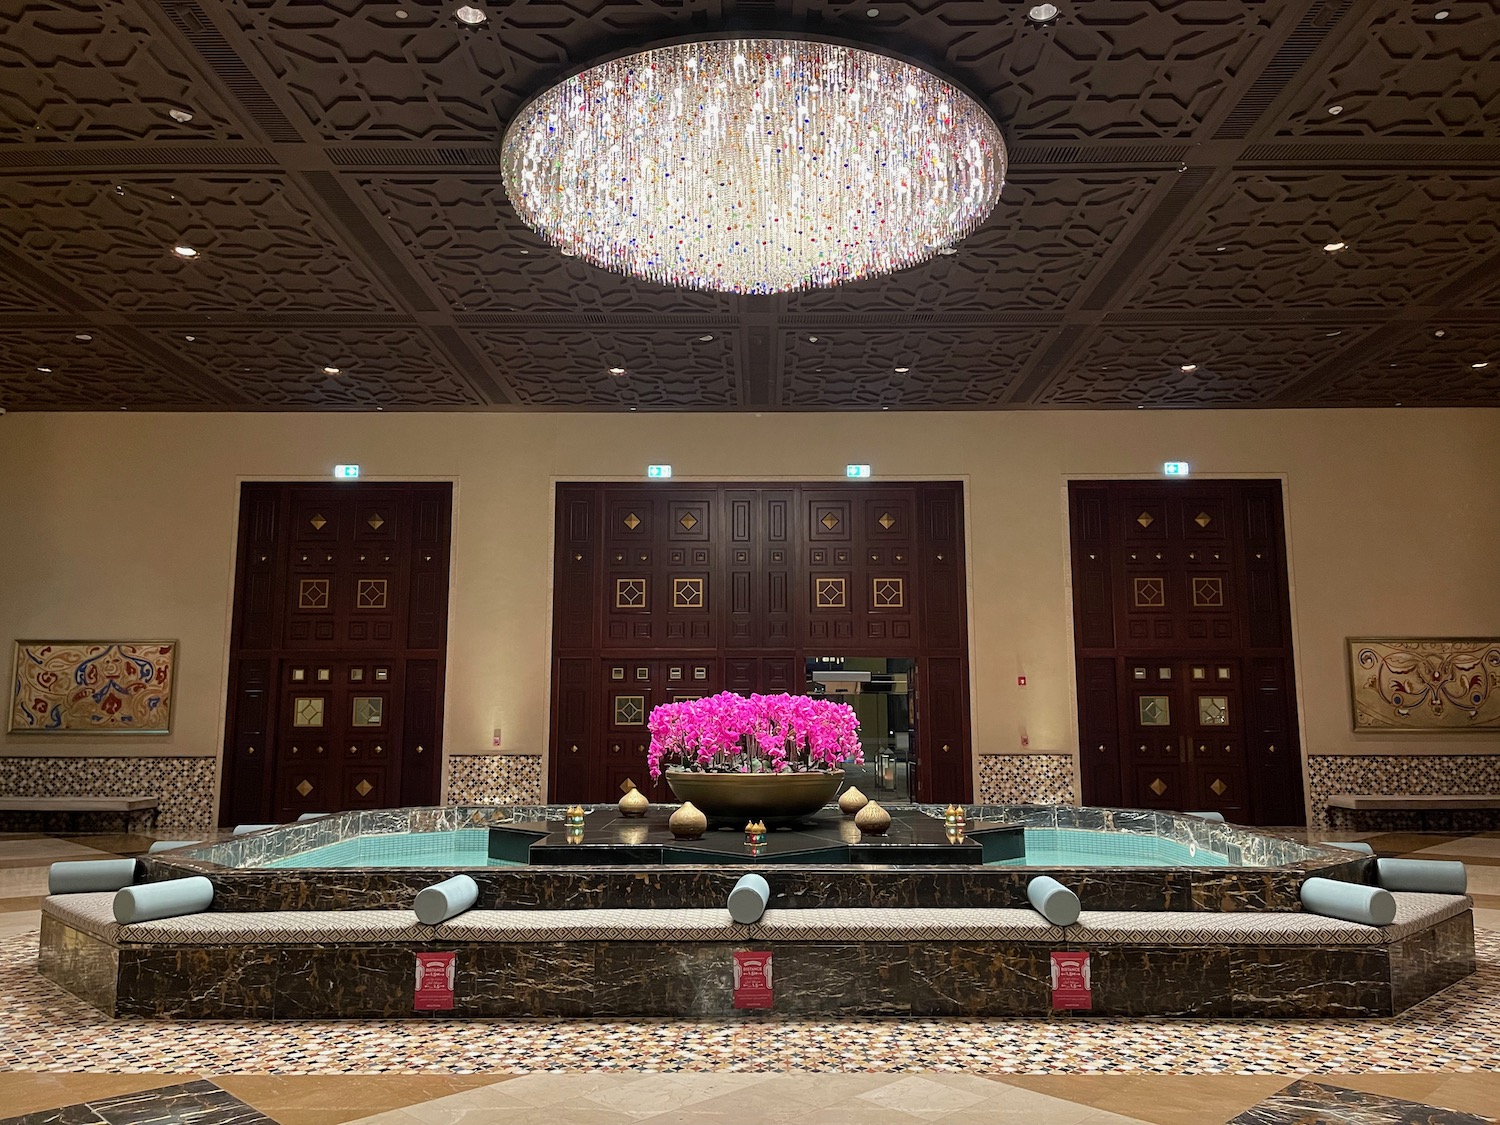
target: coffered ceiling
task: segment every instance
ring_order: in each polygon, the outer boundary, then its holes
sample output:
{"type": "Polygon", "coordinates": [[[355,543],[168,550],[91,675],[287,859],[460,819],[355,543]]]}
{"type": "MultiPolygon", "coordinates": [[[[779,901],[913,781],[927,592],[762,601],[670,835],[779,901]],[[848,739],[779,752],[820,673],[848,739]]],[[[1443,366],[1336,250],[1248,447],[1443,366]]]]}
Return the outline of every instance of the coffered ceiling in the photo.
{"type": "Polygon", "coordinates": [[[454,18],[456,3],[283,0],[7,0],[0,4],[0,405],[8,409],[338,409],[811,410],[1500,405],[1500,10],[1488,0],[1063,0],[1055,24],[1028,23],[1029,0],[481,0],[489,21],[472,28],[454,18]],[[973,91],[999,120],[1013,161],[999,207],[954,254],[882,279],[779,297],[742,298],[672,290],[620,278],[552,250],[517,219],[500,184],[499,137],[523,101],[581,63],[628,47],[729,28],[814,32],[916,57],[973,91]],[[190,262],[171,253],[180,242],[201,252],[190,262]]]}

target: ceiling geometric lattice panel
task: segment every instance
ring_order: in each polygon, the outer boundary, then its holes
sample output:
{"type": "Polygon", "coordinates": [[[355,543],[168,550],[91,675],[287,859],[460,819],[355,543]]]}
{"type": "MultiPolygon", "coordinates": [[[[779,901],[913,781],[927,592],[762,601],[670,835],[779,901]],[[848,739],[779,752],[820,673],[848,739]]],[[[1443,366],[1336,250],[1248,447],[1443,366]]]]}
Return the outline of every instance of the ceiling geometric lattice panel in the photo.
{"type": "Polygon", "coordinates": [[[1432,5],[1390,0],[1071,0],[1047,27],[1027,21],[1029,2],[933,3],[922,0],[479,0],[490,20],[469,28],[439,4],[226,0],[49,0],[0,8],[0,403],[5,409],[426,409],[703,411],[1500,405],[1500,8],[1475,0],[1432,5]],[[951,252],[885,278],[777,297],[741,297],[671,289],[610,274],[553,248],[518,220],[500,182],[499,139],[522,103],[569,72],[607,54],[727,28],[827,35],[920,60],[968,90],[997,117],[1010,152],[1009,178],[994,214],[951,252]]]}

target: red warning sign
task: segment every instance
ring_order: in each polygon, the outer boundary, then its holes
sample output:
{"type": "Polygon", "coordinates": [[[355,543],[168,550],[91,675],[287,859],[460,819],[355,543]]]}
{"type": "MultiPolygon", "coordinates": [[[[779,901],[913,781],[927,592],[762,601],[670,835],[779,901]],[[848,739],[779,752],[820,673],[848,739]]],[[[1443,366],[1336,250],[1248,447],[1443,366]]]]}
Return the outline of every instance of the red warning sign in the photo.
{"type": "Polygon", "coordinates": [[[1082,952],[1052,952],[1051,957],[1051,968],[1052,1008],[1056,1010],[1091,1010],[1092,1004],[1090,954],[1082,952]]]}
{"type": "Polygon", "coordinates": [[[433,1011],[450,1010],[454,1008],[454,988],[456,969],[456,952],[441,953],[416,953],[416,977],[414,999],[414,1011],[433,1011]]]}
{"type": "Polygon", "coordinates": [[[773,1007],[773,981],[772,954],[768,952],[733,952],[733,1004],[736,1009],[769,1009],[773,1007]]]}

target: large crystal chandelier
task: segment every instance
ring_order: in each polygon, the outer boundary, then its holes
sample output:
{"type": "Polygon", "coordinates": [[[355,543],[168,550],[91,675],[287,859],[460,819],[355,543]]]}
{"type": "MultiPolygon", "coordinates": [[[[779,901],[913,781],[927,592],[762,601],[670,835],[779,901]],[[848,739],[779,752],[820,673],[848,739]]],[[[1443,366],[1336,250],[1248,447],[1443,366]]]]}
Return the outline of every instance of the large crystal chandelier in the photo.
{"type": "Polygon", "coordinates": [[[1003,184],[1007,156],[998,127],[981,105],[942,78],[911,63],[845,45],[803,39],[744,37],[678,43],[607,61],[567,79],[532,100],[509,126],[501,148],[505,188],[522,219],[553,245],[609,270],[672,286],[746,294],[762,294],[836,285],[918,264],[972,232],[992,210],[1003,184]]]}

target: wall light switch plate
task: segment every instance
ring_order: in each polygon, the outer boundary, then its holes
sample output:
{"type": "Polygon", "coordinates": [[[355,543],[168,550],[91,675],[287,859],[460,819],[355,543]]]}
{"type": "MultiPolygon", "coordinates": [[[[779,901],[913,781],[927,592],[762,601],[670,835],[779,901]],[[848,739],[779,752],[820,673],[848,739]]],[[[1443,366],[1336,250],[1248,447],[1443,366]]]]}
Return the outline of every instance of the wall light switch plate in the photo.
{"type": "Polygon", "coordinates": [[[502,735],[501,730],[497,728],[493,731],[492,740],[492,748],[496,749],[500,749],[502,745],[502,735]]]}

